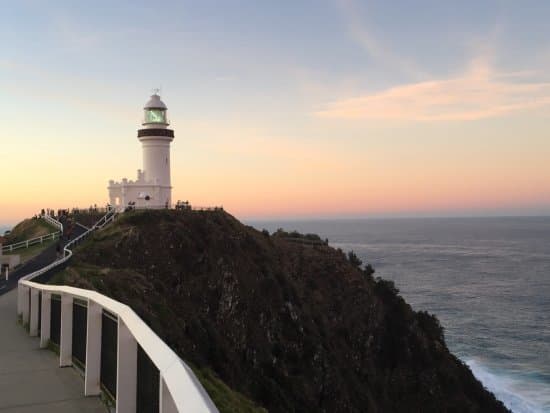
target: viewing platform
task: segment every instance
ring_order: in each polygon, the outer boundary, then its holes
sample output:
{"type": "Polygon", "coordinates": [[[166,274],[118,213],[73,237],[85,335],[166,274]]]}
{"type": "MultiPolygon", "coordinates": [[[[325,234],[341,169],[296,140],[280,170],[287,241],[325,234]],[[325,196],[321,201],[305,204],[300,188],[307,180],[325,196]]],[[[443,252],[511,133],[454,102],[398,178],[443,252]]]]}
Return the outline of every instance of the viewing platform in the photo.
{"type": "Polygon", "coordinates": [[[40,349],[40,337],[30,337],[27,331],[17,323],[15,315],[17,296],[17,291],[13,290],[0,296],[0,413],[28,413],[33,412],[50,413],[80,412],[85,413],[106,412],[107,408],[99,397],[85,397],[82,389],[84,384],[83,379],[77,370],[70,368],[59,368],[58,356],[53,352],[47,349],[40,349]]]}

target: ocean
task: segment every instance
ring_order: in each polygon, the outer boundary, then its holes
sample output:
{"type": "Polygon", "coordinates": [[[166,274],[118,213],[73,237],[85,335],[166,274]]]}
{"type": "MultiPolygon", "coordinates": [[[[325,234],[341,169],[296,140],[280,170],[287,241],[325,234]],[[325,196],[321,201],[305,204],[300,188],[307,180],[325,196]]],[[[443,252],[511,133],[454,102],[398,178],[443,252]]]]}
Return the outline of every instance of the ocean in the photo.
{"type": "Polygon", "coordinates": [[[328,238],[331,245],[347,251],[352,250],[365,262],[369,262],[375,267],[377,276],[393,280],[404,298],[415,310],[426,310],[437,315],[445,329],[446,341],[451,351],[469,365],[476,377],[515,413],[533,413],[550,412],[550,217],[523,217],[519,218],[433,218],[299,221],[251,221],[247,223],[259,229],[274,231],[278,228],[318,234],[323,238],[328,238]]]}

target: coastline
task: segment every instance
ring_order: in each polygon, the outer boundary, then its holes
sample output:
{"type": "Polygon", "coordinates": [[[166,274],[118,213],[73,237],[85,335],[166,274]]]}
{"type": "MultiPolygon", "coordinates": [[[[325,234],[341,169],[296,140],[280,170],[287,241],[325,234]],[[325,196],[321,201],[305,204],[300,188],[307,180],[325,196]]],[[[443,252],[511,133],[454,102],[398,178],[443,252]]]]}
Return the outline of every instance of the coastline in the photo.
{"type": "Polygon", "coordinates": [[[445,337],[450,350],[471,368],[475,376],[515,413],[550,413],[550,363],[547,359],[550,332],[537,326],[550,324],[547,315],[550,309],[545,298],[550,294],[550,283],[545,275],[550,271],[550,253],[543,248],[550,240],[550,217],[485,218],[421,218],[350,220],[258,221],[248,222],[261,230],[264,226],[270,231],[280,227],[290,230],[318,233],[332,245],[347,251],[352,250],[365,262],[371,263],[376,271],[375,276],[393,280],[403,296],[416,310],[426,310],[437,315],[445,328],[445,337]]]}

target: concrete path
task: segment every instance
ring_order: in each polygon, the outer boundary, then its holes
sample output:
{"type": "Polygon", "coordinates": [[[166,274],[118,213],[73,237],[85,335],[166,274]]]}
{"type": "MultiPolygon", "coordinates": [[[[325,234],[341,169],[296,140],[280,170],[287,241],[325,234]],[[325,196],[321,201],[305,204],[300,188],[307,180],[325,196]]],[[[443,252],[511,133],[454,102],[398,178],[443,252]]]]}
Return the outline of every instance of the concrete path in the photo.
{"type": "MultiPolygon", "coordinates": [[[[12,273],[9,282],[0,284],[0,413],[67,413],[71,412],[94,413],[105,413],[109,411],[98,397],[84,397],[84,381],[82,375],[72,367],[60,368],[58,356],[52,351],[39,348],[39,338],[29,336],[26,330],[17,323],[16,309],[17,305],[17,292],[16,288],[18,279],[51,263],[56,259],[56,248],[54,244],[26,263],[12,273]]],[[[73,235],[73,239],[86,230],[77,226],[73,235]]],[[[69,241],[61,240],[63,247],[69,241]]]]}
{"type": "Polygon", "coordinates": [[[22,326],[17,324],[16,307],[17,291],[13,290],[0,296],[0,413],[28,413],[32,412],[57,413],[79,412],[88,413],[107,413],[107,408],[98,397],[84,397],[84,383],[83,378],[78,371],[70,367],[60,369],[58,357],[55,353],[49,350],[39,348],[39,338],[29,337],[26,331],[22,326]]]}
{"type": "MultiPolygon", "coordinates": [[[[4,279],[0,280],[0,296],[17,287],[18,280],[22,277],[40,269],[50,264],[55,261],[57,257],[56,248],[56,244],[50,246],[45,249],[39,254],[10,273],[8,283],[4,279]]],[[[78,226],[74,227],[72,239],[77,237],[87,230],[78,226]]],[[[64,238],[58,242],[61,244],[61,249],[63,249],[70,240],[64,238]]]]}

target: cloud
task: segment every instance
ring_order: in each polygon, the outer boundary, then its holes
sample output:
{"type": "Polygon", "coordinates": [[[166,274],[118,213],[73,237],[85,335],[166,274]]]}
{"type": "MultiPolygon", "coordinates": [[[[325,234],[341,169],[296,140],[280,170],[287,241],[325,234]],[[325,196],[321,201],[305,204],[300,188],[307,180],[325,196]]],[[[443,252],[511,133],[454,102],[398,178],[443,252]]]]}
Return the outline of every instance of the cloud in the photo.
{"type": "Polygon", "coordinates": [[[485,59],[475,59],[464,74],[449,79],[425,81],[397,86],[375,93],[339,100],[329,104],[315,115],[324,118],[366,119],[429,121],[472,120],[501,116],[517,112],[550,106],[550,82],[528,82],[524,73],[520,76],[494,72],[485,59]],[[518,78],[523,81],[513,81],[518,78]]]}

